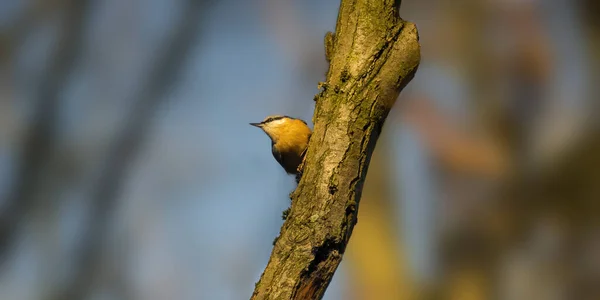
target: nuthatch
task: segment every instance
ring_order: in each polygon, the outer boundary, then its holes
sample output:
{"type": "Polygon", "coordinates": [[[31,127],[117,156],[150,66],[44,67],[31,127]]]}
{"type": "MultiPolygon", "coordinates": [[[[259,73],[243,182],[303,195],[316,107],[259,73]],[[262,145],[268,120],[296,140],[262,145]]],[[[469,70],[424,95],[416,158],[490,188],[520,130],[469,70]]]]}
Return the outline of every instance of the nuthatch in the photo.
{"type": "Polygon", "coordinates": [[[259,123],[250,123],[250,125],[261,128],[270,138],[272,142],[272,153],[275,158],[288,174],[299,174],[298,169],[303,160],[311,134],[311,130],[303,120],[298,119],[287,116],[277,115],[269,116],[259,123]]]}

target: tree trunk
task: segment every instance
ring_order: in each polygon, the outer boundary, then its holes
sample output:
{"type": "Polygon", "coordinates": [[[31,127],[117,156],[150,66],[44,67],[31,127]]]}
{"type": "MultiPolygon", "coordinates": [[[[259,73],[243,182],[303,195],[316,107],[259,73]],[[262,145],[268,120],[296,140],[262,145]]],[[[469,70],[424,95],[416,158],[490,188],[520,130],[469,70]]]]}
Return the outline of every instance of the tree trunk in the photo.
{"type": "Polygon", "coordinates": [[[420,49],[415,24],[403,21],[399,16],[400,1],[341,0],[335,34],[328,33],[325,38],[326,55],[330,65],[325,82],[321,84],[322,91],[315,96],[316,104],[313,120],[314,129],[307,151],[304,172],[297,188],[292,194],[292,207],[276,241],[268,264],[255,288],[252,299],[321,299],[341,259],[357,219],[358,206],[369,161],[385,119],[403,87],[412,79],[420,61],[420,49]]]}

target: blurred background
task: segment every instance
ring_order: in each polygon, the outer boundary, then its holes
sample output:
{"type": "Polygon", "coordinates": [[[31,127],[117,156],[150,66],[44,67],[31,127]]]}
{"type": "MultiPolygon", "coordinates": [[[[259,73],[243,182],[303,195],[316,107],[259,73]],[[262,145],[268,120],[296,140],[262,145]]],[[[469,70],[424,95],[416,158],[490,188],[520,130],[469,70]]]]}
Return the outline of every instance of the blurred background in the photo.
{"type": "MultiPolygon", "coordinates": [[[[243,0],[4,0],[0,2],[0,300],[125,299],[248,299],[268,259],[295,181],[272,158],[268,136],[247,124],[276,113],[311,120],[317,83],[325,79],[324,34],[334,30],[339,1],[243,0]]],[[[401,95],[387,121],[373,157],[360,206],[359,220],[343,261],[324,297],[328,299],[600,299],[600,134],[599,130],[600,4],[593,0],[404,0],[401,17],[418,24],[422,46],[422,62],[417,75],[401,95]]]]}

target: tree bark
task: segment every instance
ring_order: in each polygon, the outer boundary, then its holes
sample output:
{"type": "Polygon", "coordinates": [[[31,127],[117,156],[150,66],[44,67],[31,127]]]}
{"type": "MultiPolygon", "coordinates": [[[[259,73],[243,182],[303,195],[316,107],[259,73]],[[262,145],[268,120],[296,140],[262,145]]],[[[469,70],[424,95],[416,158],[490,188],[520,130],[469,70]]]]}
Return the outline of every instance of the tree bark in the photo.
{"type": "Polygon", "coordinates": [[[400,0],[341,0],[335,34],[328,33],[325,38],[326,55],[330,65],[325,82],[320,84],[322,91],[315,96],[316,105],[313,119],[314,129],[307,151],[304,172],[295,191],[291,194],[292,206],[275,244],[268,264],[255,288],[252,299],[321,299],[339,264],[357,219],[358,207],[370,158],[385,120],[399,93],[415,74],[420,61],[420,49],[417,30],[414,24],[402,20],[399,16],[400,0]]]}

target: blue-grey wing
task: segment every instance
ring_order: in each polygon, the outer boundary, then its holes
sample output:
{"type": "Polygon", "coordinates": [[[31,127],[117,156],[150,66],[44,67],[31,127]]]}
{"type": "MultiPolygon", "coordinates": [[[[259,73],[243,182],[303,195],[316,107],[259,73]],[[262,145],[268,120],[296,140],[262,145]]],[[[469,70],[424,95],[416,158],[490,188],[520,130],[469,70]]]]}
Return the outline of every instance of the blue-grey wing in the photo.
{"type": "Polygon", "coordinates": [[[281,166],[285,168],[285,163],[284,165],[283,157],[280,152],[276,151],[274,146],[273,148],[272,146],[272,153],[274,157],[281,166]]]}

